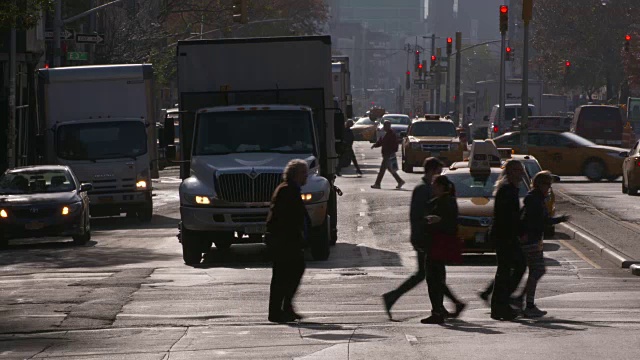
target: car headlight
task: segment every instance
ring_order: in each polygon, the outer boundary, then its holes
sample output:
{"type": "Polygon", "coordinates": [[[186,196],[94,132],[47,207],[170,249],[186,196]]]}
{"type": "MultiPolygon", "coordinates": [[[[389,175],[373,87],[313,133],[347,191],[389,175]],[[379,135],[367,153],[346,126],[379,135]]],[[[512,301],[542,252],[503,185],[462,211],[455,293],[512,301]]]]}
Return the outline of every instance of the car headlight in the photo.
{"type": "Polygon", "coordinates": [[[318,191],[320,192],[303,193],[302,192],[301,197],[304,202],[307,202],[318,201],[318,200],[323,198],[324,196],[324,191],[318,191]]]}
{"type": "Polygon", "coordinates": [[[195,202],[200,205],[209,205],[211,202],[209,197],[205,196],[195,196],[195,202]]]}
{"type": "Polygon", "coordinates": [[[63,206],[61,210],[61,214],[64,216],[71,214],[77,211],[82,207],[81,203],[74,203],[76,204],[66,205],[68,206],[63,206]]]}
{"type": "Polygon", "coordinates": [[[411,149],[414,150],[420,150],[421,148],[421,144],[419,143],[411,143],[411,149]]]}
{"type": "Polygon", "coordinates": [[[0,209],[0,218],[8,218],[8,212],[4,209],[0,209]]]}
{"type": "Polygon", "coordinates": [[[136,189],[141,190],[147,189],[148,184],[146,180],[138,180],[136,183],[136,189]]]}

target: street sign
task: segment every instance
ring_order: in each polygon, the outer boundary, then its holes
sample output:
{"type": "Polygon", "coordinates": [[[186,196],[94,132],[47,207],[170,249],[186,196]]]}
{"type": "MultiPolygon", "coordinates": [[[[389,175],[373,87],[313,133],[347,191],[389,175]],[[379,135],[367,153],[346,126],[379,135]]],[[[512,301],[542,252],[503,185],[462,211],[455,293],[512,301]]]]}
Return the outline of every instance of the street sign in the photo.
{"type": "Polygon", "coordinates": [[[67,55],[67,60],[86,61],[88,60],[88,53],[86,52],[68,52],[67,55]]]}
{"type": "MultiPolygon", "coordinates": [[[[60,39],[62,40],[66,40],[73,39],[74,35],[73,31],[68,29],[64,29],[60,34],[60,39]]],[[[45,34],[45,40],[53,40],[54,36],[54,31],[52,30],[46,30],[44,34],[45,34]]]]}
{"type": "Polygon", "coordinates": [[[76,34],[76,43],[100,44],[104,43],[104,34],[76,34]]]}
{"type": "Polygon", "coordinates": [[[414,84],[419,85],[427,84],[428,82],[428,80],[424,80],[416,79],[415,81],[414,79],[414,84]]]}

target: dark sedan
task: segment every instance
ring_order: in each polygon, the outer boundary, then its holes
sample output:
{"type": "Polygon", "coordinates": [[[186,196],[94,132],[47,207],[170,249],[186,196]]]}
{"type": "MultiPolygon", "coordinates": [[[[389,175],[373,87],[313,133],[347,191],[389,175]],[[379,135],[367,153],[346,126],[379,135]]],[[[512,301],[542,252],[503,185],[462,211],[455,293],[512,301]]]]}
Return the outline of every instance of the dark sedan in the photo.
{"type": "Polygon", "coordinates": [[[91,184],[80,184],[70,168],[63,166],[31,166],[10,169],[0,176],[0,247],[7,247],[9,239],[58,236],[71,236],[75,244],[85,244],[90,240],[91,236],[89,210],[89,199],[86,192],[92,188],[91,184]]]}

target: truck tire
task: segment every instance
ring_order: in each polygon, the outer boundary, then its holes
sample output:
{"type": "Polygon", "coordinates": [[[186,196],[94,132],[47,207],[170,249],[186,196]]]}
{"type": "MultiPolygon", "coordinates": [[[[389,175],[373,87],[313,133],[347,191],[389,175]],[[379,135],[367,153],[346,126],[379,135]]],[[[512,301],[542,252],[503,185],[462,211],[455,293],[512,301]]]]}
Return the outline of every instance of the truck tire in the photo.
{"type": "Polygon", "coordinates": [[[330,254],[330,236],[331,238],[330,219],[328,215],[322,225],[312,228],[310,234],[310,244],[312,256],[314,260],[319,261],[324,261],[328,259],[330,254]]]}
{"type": "Polygon", "coordinates": [[[183,226],[181,226],[181,232],[180,237],[182,245],[184,263],[191,266],[196,265],[200,263],[202,259],[202,244],[200,244],[201,235],[199,232],[187,229],[183,226]]]}
{"type": "Polygon", "coordinates": [[[137,211],[137,216],[140,221],[146,223],[151,221],[153,216],[153,204],[151,199],[149,198],[137,211]]]}
{"type": "Polygon", "coordinates": [[[82,234],[74,235],[72,237],[74,244],[79,245],[84,245],[88,243],[90,241],[91,237],[91,233],[90,222],[88,214],[86,214],[85,217],[82,234]]]}

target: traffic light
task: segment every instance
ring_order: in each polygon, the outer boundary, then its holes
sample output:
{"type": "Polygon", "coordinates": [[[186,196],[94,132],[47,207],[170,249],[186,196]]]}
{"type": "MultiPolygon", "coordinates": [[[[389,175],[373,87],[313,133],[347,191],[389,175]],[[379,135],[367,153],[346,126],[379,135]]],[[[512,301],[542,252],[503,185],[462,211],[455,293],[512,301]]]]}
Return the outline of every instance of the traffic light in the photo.
{"type": "Polygon", "coordinates": [[[571,64],[572,63],[568,60],[566,60],[564,65],[564,76],[565,80],[567,79],[570,74],[571,64]]]}
{"type": "Polygon", "coordinates": [[[435,55],[432,55],[431,58],[431,70],[432,68],[433,70],[436,65],[436,59],[437,59],[435,55]]]}
{"type": "Polygon", "coordinates": [[[450,37],[448,37],[447,40],[446,51],[448,56],[450,56],[452,53],[453,39],[450,37]]]}
{"type": "Polygon", "coordinates": [[[248,22],[247,13],[247,4],[248,0],[233,0],[233,22],[238,23],[245,24],[248,22]]]}
{"type": "Polygon", "coordinates": [[[503,34],[507,32],[508,30],[508,6],[504,5],[501,5],[499,9],[500,15],[500,32],[503,34]]]}
{"type": "Polygon", "coordinates": [[[406,74],[406,89],[409,90],[410,88],[410,71],[407,71],[406,74]]]}
{"type": "Polygon", "coordinates": [[[423,70],[423,65],[424,64],[420,63],[418,65],[418,72],[420,76],[422,74],[424,69],[423,70]]]}
{"type": "Polygon", "coordinates": [[[505,50],[505,61],[510,61],[514,60],[512,58],[513,49],[511,47],[507,46],[505,50]]]}
{"type": "Polygon", "coordinates": [[[627,52],[631,51],[630,50],[630,43],[631,37],[630,35],[626,35],[625,37],[625,41],[624,50],[627,52]]]}
{"type": "Polygon", "coordinates": [[[416,72],[419,71],[420,59],[420,52],[421,51],[417,50],[415,52],[415,70],[416,72]]]}

